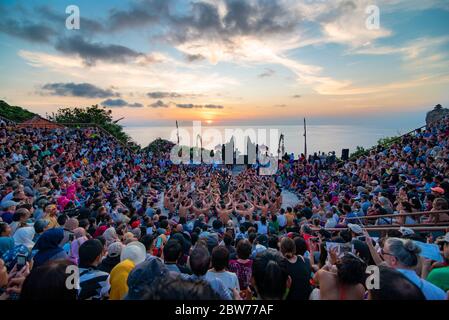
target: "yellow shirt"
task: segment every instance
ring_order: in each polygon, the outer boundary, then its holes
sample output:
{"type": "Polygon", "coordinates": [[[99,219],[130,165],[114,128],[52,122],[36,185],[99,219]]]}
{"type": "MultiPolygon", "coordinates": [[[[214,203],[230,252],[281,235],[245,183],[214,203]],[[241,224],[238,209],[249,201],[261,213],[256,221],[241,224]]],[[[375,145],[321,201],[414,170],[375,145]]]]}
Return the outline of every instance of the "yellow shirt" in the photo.
{"type": "Polygon", "coordinates": [[[128,291],[127,281],[129,273],[134,269],[135,265],[133,261],[128,259],[121,262],[115,266],[112,270],[110,274],[110,284],[111,288],[109,296],[109,300],[121,300],[124,298],[128,291]]]}
{"type": "Polygon", "coordinates": [[[49,221],[48,229],[49,227],[49,229],[59,227],[59,225],[57,221],[57,218],[53,216],[48,216],[48,214],[46,218],[45,216],[45,220],[49,221]]]}

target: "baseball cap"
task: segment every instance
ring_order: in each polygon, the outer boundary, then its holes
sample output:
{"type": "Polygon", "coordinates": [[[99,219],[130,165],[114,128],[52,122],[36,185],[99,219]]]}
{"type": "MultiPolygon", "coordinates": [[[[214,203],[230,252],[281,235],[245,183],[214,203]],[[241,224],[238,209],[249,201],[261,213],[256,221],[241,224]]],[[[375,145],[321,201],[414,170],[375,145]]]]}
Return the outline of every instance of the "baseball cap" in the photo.
{"type": "Polygon", "coordinates": [[[356,224],[347,223],[349,224],[347,225],[349,229],[353,232],[357,234],[363,234],[363,230],[362,227],[356,224]]]}
{"type": "Polygon", "coordinates": [[[122,250],[124,246],[121,242],[118,241],[113,243],[108,246],[108,256],[111,257],[117,257],[121,255],[122,250]]]}

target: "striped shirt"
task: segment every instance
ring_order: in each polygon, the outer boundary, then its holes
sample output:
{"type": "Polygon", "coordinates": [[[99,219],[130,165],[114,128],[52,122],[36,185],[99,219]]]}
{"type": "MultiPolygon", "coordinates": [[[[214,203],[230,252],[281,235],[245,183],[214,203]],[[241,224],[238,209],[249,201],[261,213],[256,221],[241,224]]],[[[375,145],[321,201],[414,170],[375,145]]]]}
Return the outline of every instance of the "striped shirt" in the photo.
{"type": "Polygon", "coordinates": [[[97,300],[102,299],[108,297],[109,293],[110,286],[108,281],[109,275],[108,273],[98,270],[93,267],[89,268],[79,268],[80,276],[80,288],[78,294],[79,300],[97,300]]]}

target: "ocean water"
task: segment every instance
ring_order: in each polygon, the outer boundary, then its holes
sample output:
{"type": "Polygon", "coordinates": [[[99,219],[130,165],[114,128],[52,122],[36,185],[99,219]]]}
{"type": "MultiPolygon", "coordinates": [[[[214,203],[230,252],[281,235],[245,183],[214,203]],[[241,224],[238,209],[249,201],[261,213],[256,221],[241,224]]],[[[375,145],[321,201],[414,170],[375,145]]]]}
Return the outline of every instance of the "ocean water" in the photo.
{"type": "MultiPolygon", "coordinates": [[[[240,150],[245,150],[244,143],[244,136],[249,136],[251,141],[266,145],[273,154],[277,153],[280,135],[284,134],[284,147],[286,152],[297,154],[304,152],[304,126],[291,125],[253,126],[203,126],[202,129],[184,126],[179,129],[181,144],[191,146],[200,146],[199,133],[203,138],[203,147],[214,150],[217,145],[228,141],[232,135],[236,136],[236,147],[240,150]]],[[[415,128],[382,128],[372,126],[350,125],[307,125],[307,148],[308,154],[315,152],[326,152],[335,151],[337,156],[341,156],[342,149],[347,148],[352,152],[359,146],[367,148],[377,144],[377,141],[381,138],[395,136],[406,133],[415,128]]],[[[137,143],[143,147],[159,137],[177,142],[176,127],[162,127],[151,126],[146,127],[128,126],[124,129],[133,139],[137,143]]]]}

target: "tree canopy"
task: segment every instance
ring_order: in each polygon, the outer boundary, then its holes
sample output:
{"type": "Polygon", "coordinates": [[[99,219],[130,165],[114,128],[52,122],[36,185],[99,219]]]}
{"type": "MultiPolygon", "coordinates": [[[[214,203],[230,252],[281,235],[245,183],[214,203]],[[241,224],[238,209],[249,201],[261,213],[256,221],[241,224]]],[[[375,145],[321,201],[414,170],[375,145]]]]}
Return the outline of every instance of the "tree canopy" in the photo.
{"type": "Polygon", "coordinates": [[[153,154],[157,156],[158,155],[166,152],[170,152],[173,147],[175,144],[172,142],[164,139],[158,138],[149,144],[144,150],[147,152],[152,152],[153,154]]]}
{"type": "Polygon", "coordinates": [[[37,115],[29,111],[18,106],[13,106],[9,105],[6,101],[0,100],[0,116],[15,122],[19,122],[19,123],[30,119],[37,115]]]}
{"type": "Polygon", "coordinates": [[[82,108],[78,107],[72,108],[61,108],[55,113],[48,116],[49,120],[66,125],[74,125],[95,124],[107,131],[116,138],[123,143],[128,144],[132,143],[131,138],[123,130],[122,126],[114,122],[112,115],[112,111],[97,105],[91,105],[93,106],[82,108]]]}

